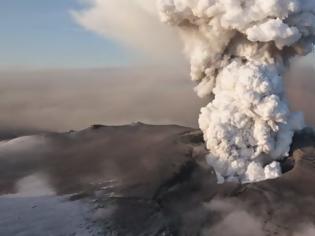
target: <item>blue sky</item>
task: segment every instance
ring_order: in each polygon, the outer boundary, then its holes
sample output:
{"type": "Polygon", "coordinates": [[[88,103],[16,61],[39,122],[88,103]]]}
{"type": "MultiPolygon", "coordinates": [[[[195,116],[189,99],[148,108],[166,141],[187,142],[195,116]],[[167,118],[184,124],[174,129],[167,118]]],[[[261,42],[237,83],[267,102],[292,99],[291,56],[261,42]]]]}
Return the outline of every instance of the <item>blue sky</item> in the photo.
{"type": "MultiPolygon", "coordinates": [[[[110,35],[100,36],[99,34],[86,30],[78,24],[70,13],[71,10],[79,10],[86,9],[86,5],[83,5],[84,0],[0,0],[1,5],[0,12],[0,68],[70,68],[87,68],[121,66],[132,65],[142,63],[150,64],[158,58],[159,63],[170,64],[178,64],[184,58],[182,54],[179,43],[173,38],[165,38],[165,41],[161,40],[165,35],[164,26],[156,25],[154,21],[146,25],[150,28],[139,30],[137,26],[139,22],[150,20],[145,14],[144,16],[134,15],[139,11],[133,12],[129,7],[123,14],[126,18],[127,22],[123,22],[118,26],[113,22],[116,28],[111,28],[112,24],[104,24],[105,30],[110,35]],[[122,45],[133,45],[134,50],[128,49],[122,45]],[[142,49],[148,49],[149,54],[143,54],[142,49]],[[118,32],[119,37],[109,37],[117,34],[118,32]],[[152,30],[151,23],[155,26],[152,30]],[[116,38],[112,41],[110,38],[116,38]]],[[[314,63],[314,55],[305,60],[303,60],[309,63],[314,63]]],[[[117,12],[103,11],[107,15],[115,15],[117,12]]],[[[117,2],[112,2],[108,5],[113,5],[117,2]]]]}
{"type": "Polygon", "coordinates": [[[72,68],[114,66],[127,65],[135,61],[133,53],[122,46],[115,42],[83,29],[73,19],[69,11],[81,8],[77,0],[0,0],[1,4],[0,13],[0,67],[51,68],[72,68]]]}

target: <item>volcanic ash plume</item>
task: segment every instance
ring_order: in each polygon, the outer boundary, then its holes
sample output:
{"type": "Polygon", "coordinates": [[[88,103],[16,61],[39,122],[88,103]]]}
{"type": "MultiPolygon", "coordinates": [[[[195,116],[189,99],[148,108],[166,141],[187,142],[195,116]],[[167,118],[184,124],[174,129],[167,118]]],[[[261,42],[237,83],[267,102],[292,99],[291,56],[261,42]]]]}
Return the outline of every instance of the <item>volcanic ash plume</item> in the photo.
{"type": "Polygon", "coordinates": [[[303,116],[299,113],[291,113],[283,91],[282,78],[287,68],[290,58],[297,55],[304,55],[312,51],[315,34],[315,0],[160,0],[158,5],[161,20],[178,28],[185,45],[185,51],[190,59],[192,80],[198,83],[195,89],[199,96],[208,96],[212,99],[207,106],[201,109],[199,123],[209,150],[208,162],[216,171],[219,182],[228,181],[253,182],[277,177],[282,173],[278,160],[288,155],[294,131],[303,128],[303,116]]]}

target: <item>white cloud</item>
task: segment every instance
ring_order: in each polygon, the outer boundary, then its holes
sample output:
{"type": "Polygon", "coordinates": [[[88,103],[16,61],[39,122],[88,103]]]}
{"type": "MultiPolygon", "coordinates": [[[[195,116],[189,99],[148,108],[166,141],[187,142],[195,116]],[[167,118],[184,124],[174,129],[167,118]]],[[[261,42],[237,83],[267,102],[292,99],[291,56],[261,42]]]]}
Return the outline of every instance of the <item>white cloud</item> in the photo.
{"type": "Polygon", "coordinates": [[[181,42],[171,28],[160,23],[155,8],[155,0],[84,0],[84,9],[77,11],[72,11],[72,15],[77,22],[86,29],[97,33],[107,38],[110,38],[132,49],[145,54],[145,59],[165,64],[174,63],[178,64],[184,61],[181,52],[181,42]]]}

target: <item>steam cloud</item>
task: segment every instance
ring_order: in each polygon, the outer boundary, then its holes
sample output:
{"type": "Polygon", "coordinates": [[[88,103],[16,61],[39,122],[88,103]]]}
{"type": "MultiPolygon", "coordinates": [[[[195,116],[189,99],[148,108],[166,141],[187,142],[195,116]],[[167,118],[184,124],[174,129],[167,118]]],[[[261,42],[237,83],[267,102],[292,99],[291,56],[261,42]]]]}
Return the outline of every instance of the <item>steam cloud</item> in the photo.
{"type": "Polygon", "coordinates": [[[174,32],[160,23],[156,13],[155,4],[155,0],[83,0],[83,10],[72,11],[72,14],[76,22],[78,23],[86,29],[97,33],[103,37],[112,39],[139,54],[144,58],[146,63],[151,62],[161,64],[179,64],[183,63],[181,52],[181,45],[178,44],[178,37],[174,32]],[[165,51],[159,49],[163,47],[165,51]]]}
{"type": "Polygon", "coordinates": [[[185,44],[185,51],[190,59],[192,80],[198,83],[195,89],[199,97],[210,96],[211,100],[207,106],[201,109],[199,120],[199,125],[204,134],[204,138],[210,152],[206,160],[216,171],[219,182],[229,181],[252,182],[278,177],[282,172],[278,161],[288,154],[294,132],[304,127],[303,114],[290,112],[283,88],[282,78],[289,65],[290,58],[297,55],[305,55],[312,50],[315,37],[315,0],[159,0],[158,4],[161,21],[177,27],[185,44]]]}

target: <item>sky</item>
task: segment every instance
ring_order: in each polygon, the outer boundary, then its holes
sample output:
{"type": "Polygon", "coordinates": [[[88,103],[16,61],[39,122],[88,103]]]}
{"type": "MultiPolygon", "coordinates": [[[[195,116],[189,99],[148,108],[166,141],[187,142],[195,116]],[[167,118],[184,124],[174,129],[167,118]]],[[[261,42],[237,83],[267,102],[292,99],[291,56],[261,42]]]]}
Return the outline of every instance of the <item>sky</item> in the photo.
{"type": "Polygon", "coordinates": [[[181,44],[176,35],[171,29],[160,23],[156,14],[154,0],[136,0],[132,1],[126,0],[56,0],[52,1],[44,0],[0,0],[1,4],[0,13],[0,68],[36,68],[89,68],[134,65],[179,64],[184,61],[181,52],[181,44]]]}
{"type": "Polygon", "coordinates": [[[124,65],[136,62],[140,56],[135,54],[118,42],[91,32],[81,27],[74,19],[71,13],[72,10],[81,10],[84,6],[77,0],[21,0],[0,0],[1,4],[0,13],[0,67],[45,68],[64,68],[114,66],[124,65]]]}
{"type": "MultiPolygon", "coordinates": [[[[160,22],[156,14],[154,0],[0,0],[0,85],[0,132],[8,129],[33,130],[53,130],[62,131],[70,129],[79,129],[95,123],[110,124],[120,124],[138,121],[160,124],[168,124],[173,123],[196,127],[199,109],[204,103],[193,91],[194,84],[189,81],[189,66],[182,52],[182,44],[175,31],[160,22]]],[[[294,110],[304,110],[309,123],[315,124],[313,108],[306,102],[314,100],[314,74],[311,70],[303,80],[292,80],[288,86],[294,110]]],[[[314,65],[314,57],[310,56],[302,62],[314,65]]]]}
{"type": "MultiPolygon", "coordinates": [[[[52,0],[0,0],[1,4],[0,13],[0,69],[48,69],[55,68],[60,69],[114,67],[140,65],[155,65],[188,66],[182,51],[182,44],[175,31],[169,27],[159,22],[155,7],[155,0],[52,0]]],[[[307,61],[313,63],[315,57],[309,57],[307,61]]]]}

